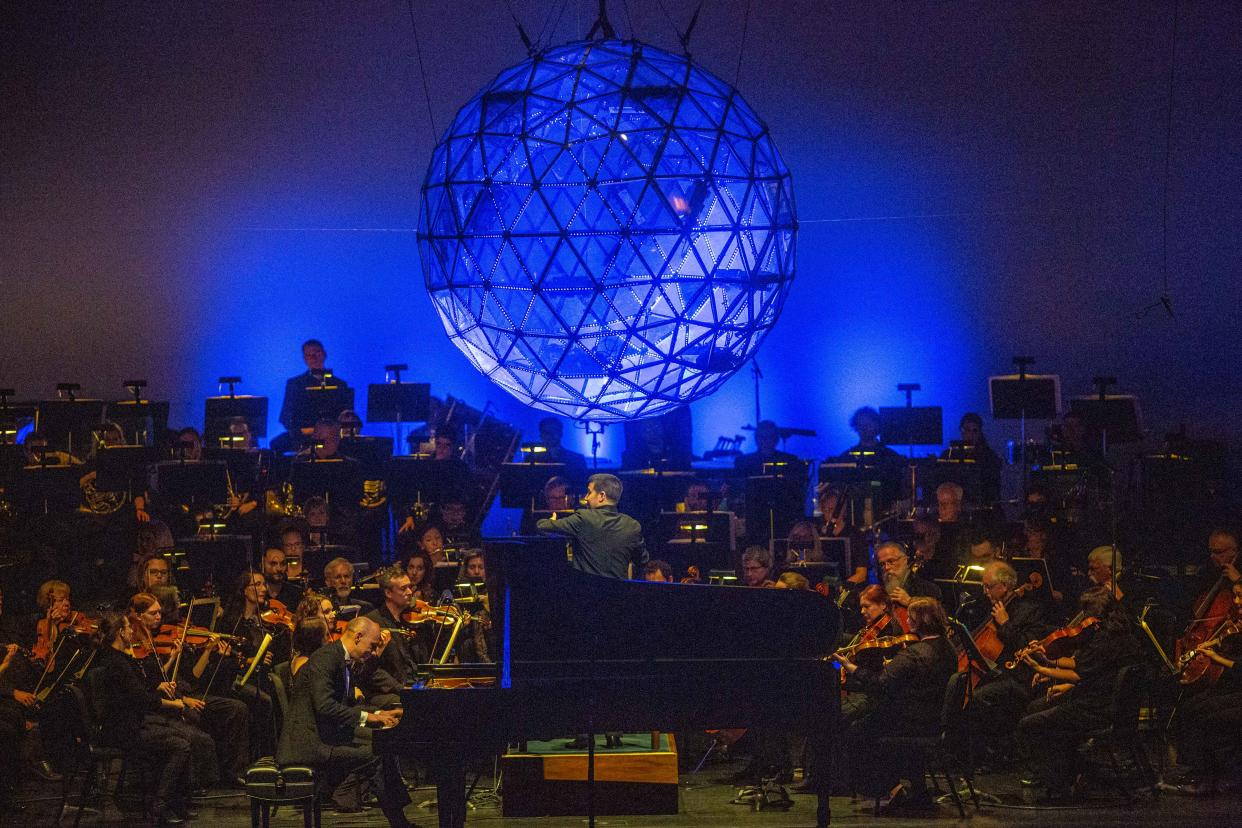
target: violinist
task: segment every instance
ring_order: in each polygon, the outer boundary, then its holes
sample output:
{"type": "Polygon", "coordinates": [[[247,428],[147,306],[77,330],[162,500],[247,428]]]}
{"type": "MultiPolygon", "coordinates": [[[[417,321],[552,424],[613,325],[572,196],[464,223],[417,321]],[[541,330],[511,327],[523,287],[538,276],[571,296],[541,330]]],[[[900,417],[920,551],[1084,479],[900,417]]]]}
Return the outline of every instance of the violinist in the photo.
{"type": "Polygon", "coordinates": [[[774,583],[770,576],[772,568],[772,555],[765,547],[757,546],[749,546],[743,552],[741,558],[741,580],[743,585],[751,587],[773,587],[774,583]]]}
{"type": "Polygon", "coordinates": [[[1196,649],[1223,670],[1214,684],[1184,698],[1174,719],[1176,725],[1174,734],[1179,763],[1188,768],[1184,778],[1177,782],[1161,782],[1158,788],[1168,792],[1195,796],[1215,794],[1221,773],[1219,754],[1225,749],[1242,742],[1242,670],[1238,667],[1242,658],[1242,634],[1234,630],[1242,629],[1242,582],[1234,582],[1230,589],[1232,607],[1230,617],[1221,630],[1196,649]]]}
{"type": "Polygon", "coordinates": [[[1089,551],[1087,563],[1087,576],[1090,583],[1095,586],[1110,589],[1114,598],[1132,621],[1138,618],[1148,596],[1141,583],[1129,575],[1123,568],[1121,550],[1114,546],[1099,546],[1089,551]]]}
{"type": "Polygon", "coordinates": [[[81,616],[71,608],[71,590],[68,584],[59,580],[50,580],[43,583],[37,591],[36,602],[42,613],[35,625],[35,642],[31,655],[49,672],[55,669],[59,658],[69,659],[78,647],[73,639],[64,637],[74,635],[74,622],[81,616]]]}
{"type": "Polygon", "coordinates": [[[287,608],[296,607],[304,590],[288,581],[288,555],[286,549],[279,547],[269,547],[264,553],[262,560],[263,576],[266,582],[266,597],[270,600],[278,601],[287,608]]]}
{"type": "Polygon", "coordinates": [[[141,748],[137,752],[155,772],[156,785],[150,804],[150,814],[159,825],[180,825],[189,813],[189,775],[194,746],[189,727],[178,718],[166,714],[183,709],[184,701],[173,699],[145,680],[138,663],[130,654],[132,643],[132,623],[128,615],[109,611],[102,614],[99,627],[101,642],[91,669],[98,671],[100,680],[93,684],[100,690],[94,701],[99,713],[101,744],[130,750],[136,744],[141,748]]]}
{"type": "Polygon", "coordinates": [[[328,562],[324,569],[324,583],[327,597],[336,609],[345,604],[359,606],[359,614],[364,614],[374,608],[371,604],[353,595],[354,567],[349,561],[341,556],[328,562]]]}
{"type": "Polygon", "coordinates": [[[899,652],[881,668],[861,667],[846,657],[839,657],[840,664],[852,681],[856,682],[874,703],[874,707],[864,716],[850,724],[845,739],[855,790],[867,796],[875,796],[892,790],[898,780],[907,780],[886,806],[887,813],[926,813],[936,808],[924,784],[924,752],[901,749],[879,749],[876,738],[886,736],[925,736],[938,732],[946,684],[957,668],[958,655],[947,637],[947,618],[939,602],[930,597],[917,597],[910,601],[908,607],[910,630],[919,640],[899,652]]]}
{"type": "Polygon", "coordinates": [[[1037,775],[1046,787],[1046,800],[1050,803],[1064,802],[1070,798],[1072,785],[1078,775],[1077,748],[1091,730],[1101,726],[1109,710],[1117,675],[1123,668],[1139,662],[1140,652],[1125,611],[1104,586],[1087,589],[1078,600],[1083,617],[1098,620],[1074,655],[1049,659],[1037,647],[1022,660],[1046,682],[1044,696],[1033,701],[1019,723],[1018,738],[1033,761],[1037,775]]]}
{"type": "Polygon", "coordinates": [[[398,567],[388,567],[380,572],[378,582],[385,601],[365,616],[392,636],[375,660],[374,669],[358,683],[369,701],[379,704],[376,698],[398,695],[402,689],[411,685],[414,680],[418,662],[426,661],[429,654],[428,644],[423,641],[424,633],[415,631],[401,619],[413,606],[413,588],[409,575],[398,567]]]}
{"type": "Polygon", "coordinates": [[[7,694],[9,672],[18,654],[19,647],[15,642],[0,646],[0,811],[7,812],[13,809],[20,778],[20,767],[21,745],[26,729],[27,717],[19,703],[7,694]]]}
{"type": "MultiPolygon", "coordinates": [[[[859,608],[863,625],[846,647],[845,653],[856,652],[861,645],[875,642],[882,638],[897,638],[905,633],[893,612],[889,596],[882,586],[874,584],[866,587],[859,593],[859,608]]],[[[842,703],[842,720],[846,726],[868,714],[873,707],[860,683],[846,680],[845,688],[848,694],[842,703]]]]}
{"type": "MultiPolygon", "coordinates": [[[[1013,660],[1016,652],[1031,642],[1041,640],[1051,629],[1044,603],[1032,595],[1017,593],[1018,577],[1012,566],[1003,561],[993,561],[985,566],[982,577],[984,595],[990,609],[991,620],[1003,648],[995,663],[1002,664],[1013,660]]],[[[1009,735],[1031,701],[1031,671],[1020,665],[1018,669],[1001,672],[985,681],[974,690],[972,713],[981,732],[988,737],[1009,735]]]]}
{"type": "Polygon", "coordinates": [[[434,564],[430,555],[424,550],[420,548],[414,548],[408,555],[402,563],[402,568],[409,578],[412,586],[412,599],[434,602],[437,598],[434,586],[434,564]]]}
{"type": "MultiPolygon", "coordinates": [[[[209,787],[221,779],[233,782],[243,777],[248,763],[248,711],[245,704],[236,699],[219,696],[199,698],[190,695],[190,681],[181,681],[178,670],[185,646],[179,637],[180,627],[162,625],[163,612],[158,600],[152,595],[140,593],[131,600],[129,614],[132,627],[132,650],[149,687],[171,702],[167,707],[176,711],[173,715],[186,726],[185,733],[192,745],[193,777],[201,788],[209,787]]],[[[200,673],[206,664],[207,652],[197,658],[200,673]]]]}

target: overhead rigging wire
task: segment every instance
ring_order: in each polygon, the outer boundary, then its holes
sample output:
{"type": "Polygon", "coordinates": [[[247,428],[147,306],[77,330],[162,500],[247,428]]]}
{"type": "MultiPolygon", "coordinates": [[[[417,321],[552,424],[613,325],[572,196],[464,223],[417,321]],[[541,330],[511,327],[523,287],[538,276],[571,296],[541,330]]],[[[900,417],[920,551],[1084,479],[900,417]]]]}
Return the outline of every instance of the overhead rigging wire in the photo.
{"type": "Polygon", "coordinates": [[[413,37],[419,71],[422,83],[432,137],[433,146],[439,139],[439,132],[436,126],[434,113],[432,107],[427,76],[425,69],[418,36],[413,5],[413,0],[407,0],[407,6],[413,37]]]}
{"type": "Polygon", "coordinates": [[[746,43],[749,19],[751,10],[751,0],[747,0],[744,15],[741,39],[738,50],[738,58],[735,72],[734,87],[736,87],[740,79],[740,73],[742,68],[744,51],[746,43]]]}
{"type": "Polygon", "coordinates": [[[1166,132],[1162,194],[1162,291],[1161,302],[1171,316],[1173,314],[1169,294],[1168,255],[1168,233],[1169,189],[1171,170],[1171,157],[1173,134],[1176,70],[1176,52],[1179,16],[1179,2],[1173,2],[1173,14],[1170,37],[1169,79],[1166,118],[1166,132]]]}

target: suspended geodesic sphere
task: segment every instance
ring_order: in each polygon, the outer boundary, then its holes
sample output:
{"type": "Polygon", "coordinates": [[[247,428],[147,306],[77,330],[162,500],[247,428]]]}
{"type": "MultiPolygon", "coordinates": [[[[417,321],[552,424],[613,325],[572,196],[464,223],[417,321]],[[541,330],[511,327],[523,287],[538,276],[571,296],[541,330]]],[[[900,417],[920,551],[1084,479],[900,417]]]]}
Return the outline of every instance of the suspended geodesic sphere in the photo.
{"type": "Polygon", "coordinates": [[[599,40],[573,43],[544,52],[504,72],[459,110],[433,155],[422,190],[419,237],[426,286],[449,337],[478,370],[527,404],[573,418],[612,422],[655,415],[712,393],[750,357],[776,321],[794,274],[795,215],[790,176],[765,126],[733,87],[682,57],[634,41],[599,40]]]}

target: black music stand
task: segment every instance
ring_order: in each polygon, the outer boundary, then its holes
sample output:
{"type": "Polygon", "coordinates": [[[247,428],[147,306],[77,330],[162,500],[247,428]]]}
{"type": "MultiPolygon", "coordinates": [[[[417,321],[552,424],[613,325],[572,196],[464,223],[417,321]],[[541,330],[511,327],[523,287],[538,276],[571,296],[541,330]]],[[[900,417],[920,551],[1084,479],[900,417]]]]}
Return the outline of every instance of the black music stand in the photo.
{"type": "Polygon", "coordinates": [[[204,507],[228,503],[229,481],[227,464],[219,461],[195,462],[170,461],[157,464],[156,469],[157,490],[161,498],[170,503],[198,507],[204,507]]]}
{"type": "Polygon", "coordinates": [[[443,496],[452,494],[453,482],[444,480],[435,461],[426,455],[403,455],[390,458],[387,465],[387,478],[390,495],[396,502],[412,503],[418,500],[427,504],[439,504],[443,496]]]}
{"type": "Polygon", "coordinates": [[[357,461],[364,481],[383,481],[388,461],[393,455],[394,440],[390,437],[355,436],[342,439],[337,453],[357,461]]]}
{"type": "Polygon", "coordinates": [[[208,584],[213,584],[219,594],[233,589],[243,573],[252,569],[252,540],[248,535],[217,535],[178,539],[177,551],[183,553],[189,574],[178,575],[179,585],[190,594],[200,594],[208,584]]]}
{"type": "Polygon", "coordinates": [[[398,424],[421,422],[427,422],[430,417],[430,383],[412,383],[388,382],[368,385],[367,410],[367,418],[369,422],[378,422],[398,424]]]}
{"type": "Polygon", "coordinates": [[[543,507],[542,498],[543,489],[549,479],[555,476],[565,476],[567,466],[563,463],[505,463],[501,466],[499,480],[499,489],[502,507],[534,510],[543,507]]]}
{"type": "Polygon", "coordinates": [[[939,445],[943,444],[942,410],[941,406],[904,406],[902,407],[880,407],[880,431],[885,445],[903,445],[911,447],[918,445],[939,445]]]}
{"type": "Polygon", "coordinates": [[[1013,361],[1019,368],[1018,374],[988,377],[990,406],[993,418],[1003,420],[1020,420],[1020,460],[1022,467],[1023,500],[1028,490],[1030,460],[1027,454],[1026,419],[1053,420],[1060,413],[1060,378],[1056,375],[1034,375],[1026,373],[1026,369],[1034,360],[1028,357],[1015,357],[1013,361]]]}
{"type": "Polygon", "coordinates": [[[96,454],[96,466],[97,474],[95,485],[98,490],[113,492],[143,492],[147,487],[148,468],[159,460],[159,452],[157,448],[143,445],[127,445],[123,446],[101,447],[96,454]]]}
{"type": "Polygon", "coordinates": [[[20,511],[28,513],[61,514],[75,512],[82,500],[83,495],[79,481],[86,472],[82,465],[34,465],[22,467],[14,480],[12,498],[15,505],[20,511]]]}
{"type": "Polygon", "coordinates": [[[131,441],[133,445],[157,445],[167,431],[170,405],[168,401],[128,400],[106,403],[106,418],[120,425],[125,435],[126,440],[131,441]]]}
{"type": "Polygon", "coordinates": [[[313,460],[296,460],[291,464],[289,479],[298,502],[302,502],[313,496],[324,497],[330,504],[337,504],[339,508],[347,508],[341,504],[357,504],[362,494],[361,465],[345,457],[313,460]]]}
{"type": "Polygon", "coordinates": [[[829,560],[815,562],[800,562],[786,563],[779,566],[773,565],[781,573],[790,572],[800,574],[806,577],[812,589],[819,583],[839,583],[841,578],[841,570],[838,562],[829,560]]]}
{"type": "Polygon", "coordinates": [[[321,419],[336,421],[343,410],[355,408],[355,391],[352,387],[325,383],[308,386],[298,392],[292,408],[293,421],[303,427],[312,426],[321,419]]]}
{"type": "Polygon", "coordinates": [[[732,514],[725,511],[707,512],[664,512],[660,515],[658,529],[665,555],[676,571],[684,571],[693,564],[701,571],[728,568],[734,564],[731,554],[732,536],[732,514]]]}
{"type": "Polygon", "coordinates": [[[762,542],[770,545],[777,538],[786,536],[793,524],[803,518],[805,489],[801,482],[790,478],[764,475],[748,477],[745,484],[746,522],[748,542],[762,542]]]}
{"type": "Polygon", "coordinates": [[[1080,416],[1088,428],[1102,437],[1104,452],[1109,444],[1130,444],[1139,442],[1144,438],[1138,401],[1135,395],[1112,394],[1111,395],[1075,397],[1070,400],[1070,411],[1080,416]]]}
{"type": "Polygon", "coordinates": [[[248,425],[251,434],[256,438],[266,437],[269,402],[267,397],[243,395],[208,397],[205,402],[204,445],[217,445],[220,438],[229,435],[229,421],[237,417],[244,419],[248,425]]]}
{"type": "Polygon", "coordinates": [[[103,400],[83,399],[59,399],[39,402],[37,406],[35,428],[47,438],[48,448],[61,451],[81,457],[85,456],[93,445],[93,436],[102,425],[106,404],[103,400]]]}

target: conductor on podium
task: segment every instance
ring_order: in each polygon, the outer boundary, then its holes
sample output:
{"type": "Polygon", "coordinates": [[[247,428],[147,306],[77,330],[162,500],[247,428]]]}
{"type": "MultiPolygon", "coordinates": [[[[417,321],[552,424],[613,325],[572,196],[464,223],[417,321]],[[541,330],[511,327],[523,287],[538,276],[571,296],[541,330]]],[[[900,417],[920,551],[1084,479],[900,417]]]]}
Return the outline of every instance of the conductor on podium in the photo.
{"type": "Polygon", "coordinates": [[[586,508],[581,508],[565,518],[539,520],[537,530],[545,534],[564,536],[573,542],[573,566],[581,572],[624,580],[628,578],[630,563],[639,568],[649,560],[640,523],[627,515],[619,513],[618,506],[623,490],[621,479],[611,474],[595,474],[588,479],[587,492],[583,499],[586,508]]]}

